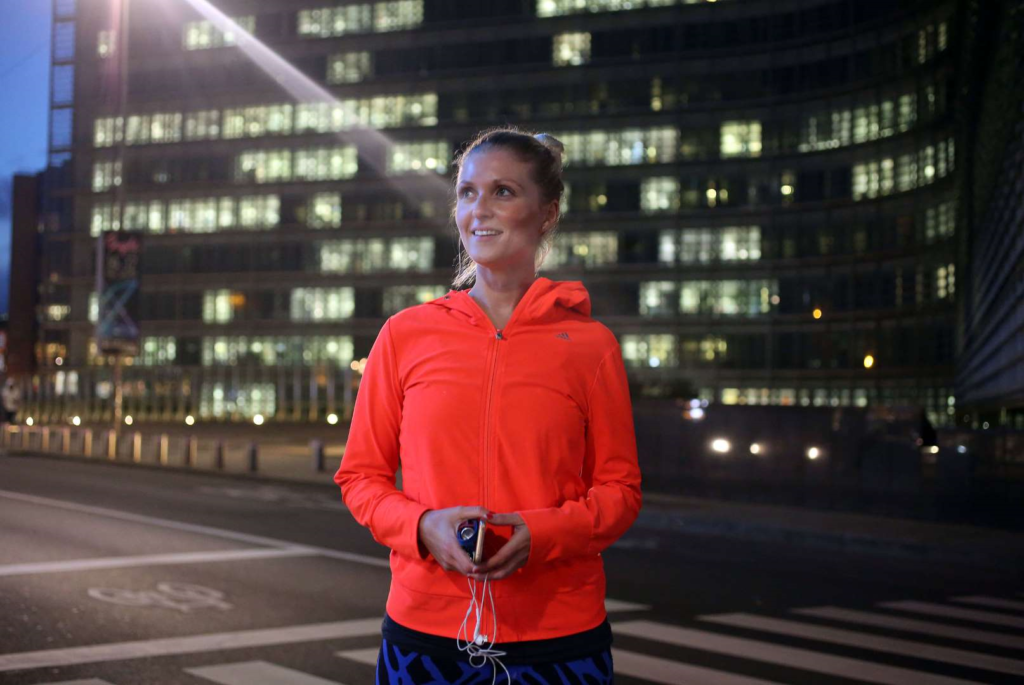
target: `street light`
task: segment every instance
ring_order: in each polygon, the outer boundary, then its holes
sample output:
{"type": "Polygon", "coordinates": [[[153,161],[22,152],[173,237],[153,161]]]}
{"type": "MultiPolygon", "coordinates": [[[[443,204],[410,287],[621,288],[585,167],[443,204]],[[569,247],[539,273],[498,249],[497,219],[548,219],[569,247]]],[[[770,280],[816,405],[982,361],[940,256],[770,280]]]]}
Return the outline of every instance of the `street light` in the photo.
{"type": "Polygon", "coordinates": [[[258,426],[263,424],[264,422],[264,418],[262,414],[256,414],[253,418],[253,420],[254,424],[258,426]]]}
{"type": "Polygon", "coordinates": [[[731,450],[731,446],[728,440],[722,438],[714,439],[711,445],[712,449],[716,452],[721,453],[727,453],[731,450]]]}
{"type": "Polygon", "coordinates": [[[185,421],[186,425],[191,426],[195,423],[195,419],[192,415],[188,415],[185,417],[185,421]]]}

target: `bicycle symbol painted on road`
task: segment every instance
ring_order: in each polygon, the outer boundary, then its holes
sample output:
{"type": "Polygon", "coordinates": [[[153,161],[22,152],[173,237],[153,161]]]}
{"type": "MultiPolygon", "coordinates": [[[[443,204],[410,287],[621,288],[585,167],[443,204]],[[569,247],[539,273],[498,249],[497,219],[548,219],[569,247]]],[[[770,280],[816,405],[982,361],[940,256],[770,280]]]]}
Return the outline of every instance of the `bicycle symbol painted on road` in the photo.
{"type": "Polygon", "coordinates": [[[173,609],[185,613],[198,609],[211,609],[228,610],[234,607],[223,599],[224,593],[202,586],[179,583],[159,583],[154,590],[139,591],[113,588],[89,588],[88,595],[95,599],[124,606],[144,607],[151,606],[173,609]]]}

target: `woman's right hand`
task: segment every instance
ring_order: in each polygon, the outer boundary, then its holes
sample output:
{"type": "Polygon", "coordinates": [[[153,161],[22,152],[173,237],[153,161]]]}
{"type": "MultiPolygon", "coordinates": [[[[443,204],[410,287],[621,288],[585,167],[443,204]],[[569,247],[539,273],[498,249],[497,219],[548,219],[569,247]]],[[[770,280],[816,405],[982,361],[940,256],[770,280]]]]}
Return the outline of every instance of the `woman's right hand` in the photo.
{"type": "Polygon", "coordinates": [[[421,516],[418,527],[419,543],[430,552],[445,571],[456,571],[464,575],[473,573],[474,565],[468,554],[458,543],[456,534],[458,525],[464,521],[472,519],[486,519],[490,513],[486,508],[477,506],[469,507],[462,506],[436,510],[429,510],[421,516]]]}

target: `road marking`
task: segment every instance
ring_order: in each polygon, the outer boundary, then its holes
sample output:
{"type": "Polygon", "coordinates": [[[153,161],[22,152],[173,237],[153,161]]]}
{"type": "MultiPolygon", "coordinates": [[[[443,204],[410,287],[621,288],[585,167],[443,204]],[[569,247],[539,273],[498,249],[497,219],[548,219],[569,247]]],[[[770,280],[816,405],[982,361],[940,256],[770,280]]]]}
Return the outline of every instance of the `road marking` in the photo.
{"type": "Polygon", "coordinates": [[[266,646],[355,637],[380,636],[381,618],[374,618],[233,632],[218,633],[176,638],[167,638],[7,654],[0,654],[0,672],[39,668],[60,667],[82,664],[197,653],[216,652],[223,650],[266,646]]]}
{"type": "Polygon", "coordinates": [[[646,611],[651,609],[650,605],[635,603],[614,599],[606,598],[605,603],[606,612],[642,611],[646,611]]]}
{"type": "Polygon", "coordinates": [[[979,596],[964,596],[962,597],[954,597],[950,600],[957,602],[973,604],[1011,611],[1024,611],[1024,602],[1020,602],[998,598],[979,596]]]}
{"type": "Polygon", "coordinates": [[[359,663],[372,666],[376,666],[379,652],[379,647],[377,648],[368,648],[351,650],[347,650],[335,652],[335,656],[341,657],[359,663]]]}
{"type": "MultiPolygon", "coordinates": [[[[612,653],[615,673],[666,685],[677,685],[681,683],[701,683],[705,685],[770,685],[770,681],[756,679],[633,652],[613,648],[612,653]]],[[[370,666],[376,666],[379,648],[338,651],[334,654],[339,657],[370,666]]]]}
{"type": "Polygon", "coordinates": [[[879,603],[878,606],[905,611],[946,617],[978,622],[989,623],[1018,628],[1024,628],[1024,619],[995,613],[966,609],[925,602],[911,601],[898,601],[892,602],[879,603]]]}
{"type": "Polygon", "coordinates": [[[944,624],[834,607],[826,606],[791,610],[792,613],[848,622],[951,638],[960,640],[1024,650],[1024,638],[977,629],[956,627],[944,624]]]}
{"type": "MultiPolygon", "coordinates": [[[[195,533],[237,541],[283,549],[297,549],[301,547],[292,542],[260,536],[251,535],[223,529],[128,513],[119,511],[8,491],[0,489],[0,497],[100,516],[195,533]]],[[[300,546],[312,553],[331,558],[378,567],[390,568],[389,560],[377,557],[311,546],[300,546]]]]}
{"type": "Polygon", "coordinates": [[[687,648],[703,650],[739,658],[776,664],[791,668],[822,673],[868,682],[892,685],[904,685],[911,682],[917,685],[960,685],[971,682],[913,670],[775,644],[642,620],[615,623],[612,628],[617,634],[643,638],[687,648]]]}
{"type": "Polygon", "coordinates": [[[927,643],[874,635],[787,620],[741,613],[701,616],[700,620],[731,626],[751,629],[819,641],[923,659],[1024,676],[1024,662],[1018,660],[958,649],[931,645],[927,643]]]}
{"type": "Polygon", "coordinates": [[[156,590],[139,591],[115,588],[89,588],[88,595],[95,599],[125,606],[142,607],[154,606],[173,609],[187,614],[196,609],[219,609],[223,611],[230,610],[233,605],[223,600],[224,593],[213,589],[197,585],[171,582],[157,583],[156,590]]]}
{"type": "Polygon", "coordinates": [[[302,547],[292,548],[231,550],[117,557],[72,560],[57,562],[47,562],[5,565],[0,567],[0,577],[36,574],[58,573],[104,569],[206,563],[283,557],[310,556],[318,554],[315,550],[302,547]]]}
{"type": "Polygon", "coordinates": [[[250,661],[195,668],[186,668],[185,672],[222,685],[342,685],[336,681],[328,680],[288,668],[261,661],[250,661]]]}
{"type": "Polygon", "coordinates": [[[612,653],[615,674],[628,676],[665,685],[678,685],[682,683],[700,683],[704,685],[768,685],[772,682],[687,664],[648,655],[613,648],[612,653]]]}
{"type": "Polygon", "coordinates": [[[98,679],[83,679],[85,680],[64,681],[48,684],[51,685],[113,685],[107,681],[98,679]]]}

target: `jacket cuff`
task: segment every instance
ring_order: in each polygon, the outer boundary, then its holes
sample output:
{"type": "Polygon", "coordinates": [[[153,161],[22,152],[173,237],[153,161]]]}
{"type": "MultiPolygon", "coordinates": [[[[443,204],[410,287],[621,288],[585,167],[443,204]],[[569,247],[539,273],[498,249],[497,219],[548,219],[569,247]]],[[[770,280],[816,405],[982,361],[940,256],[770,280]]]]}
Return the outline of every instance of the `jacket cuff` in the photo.
{"type": "Polygon", "coordinates": [[[587,552],[592,531],[589,517],[577,517],[564,509],[551,507],[517,512],[523,519],[530,533],[530,552],[525,566],[529,568],[565,557],[584,556],[587,552]]]}
{"type": "MultiPolygon", "coordinates": [[[[392,547],[398,553],[411,558],[420,559],[426,559],[430,555],[424,556],[421,552],[418,533],[419,522],[424,513],[430,508],[418,502],[407,500],[402,504],[402,512],[392,520],[401,521],[395,536],[389,541],[380,541],[392,547]]],[[[424,546],[423,551],[427,551],[424,546]]]]}

